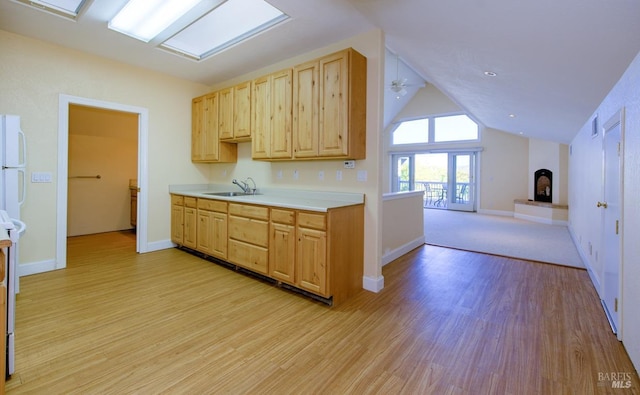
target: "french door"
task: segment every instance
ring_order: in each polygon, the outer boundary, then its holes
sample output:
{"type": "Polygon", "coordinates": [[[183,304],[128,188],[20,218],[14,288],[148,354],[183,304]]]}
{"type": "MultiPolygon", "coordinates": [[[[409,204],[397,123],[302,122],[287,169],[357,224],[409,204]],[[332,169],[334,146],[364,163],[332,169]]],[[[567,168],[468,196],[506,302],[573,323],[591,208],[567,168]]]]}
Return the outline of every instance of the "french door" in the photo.
{"type": "Polygon", "coordinates": [[[418,153],[396,154],[392,155],[392,192],[421,190],[425,192],[424,207],[429,208],[447,209],[465,211],[475,211],[475,196],[476,152],[440,152],[436,153],[418,153]]]}

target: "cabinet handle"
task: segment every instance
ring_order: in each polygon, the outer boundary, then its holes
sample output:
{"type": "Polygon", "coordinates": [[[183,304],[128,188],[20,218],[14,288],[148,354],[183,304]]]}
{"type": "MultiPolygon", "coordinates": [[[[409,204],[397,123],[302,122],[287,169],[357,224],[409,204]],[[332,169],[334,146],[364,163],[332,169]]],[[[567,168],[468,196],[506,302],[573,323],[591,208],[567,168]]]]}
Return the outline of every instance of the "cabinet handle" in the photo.
{"type": "Polygon", "coordinates": [[[597,207],[601,207],[606,209],[608,206],[609,205],[605,202],[598,202],[597,205],[597,207]]]}

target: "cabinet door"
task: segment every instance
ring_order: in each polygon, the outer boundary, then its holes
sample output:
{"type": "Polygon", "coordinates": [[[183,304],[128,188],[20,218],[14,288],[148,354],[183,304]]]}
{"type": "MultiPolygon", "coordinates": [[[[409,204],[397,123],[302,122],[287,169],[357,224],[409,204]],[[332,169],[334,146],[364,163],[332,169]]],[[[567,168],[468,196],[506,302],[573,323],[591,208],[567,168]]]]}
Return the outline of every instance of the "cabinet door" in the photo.
{"type": "Polygon", "coordinates": [[[191,161],[196,162],[202,160],[202,146],[201,144],[202,138],[204,111],[204,97],[199,97],[192,100],[192,125],[191,148],[191,161]]]}
{"type": "Polygon", "coordinates": [[[252,158],[257,159],[266,159],[270,157],[270,137],[271,133],[270,96],[270,78],[266,76],[253,81],[253,87],[252,98],[253,104],[251,109],[252,115],[252,158]]]}
{"type": "Polygon", "coordinates": [[[287,69],[278,73],[274,73],[271,77],[270,108],[271,110],[270,156],[273,158],[292,158],[292,69],[287,69]]]}
{"type": "Polygon", "coordinates": [[[212,93],[204,97],[204,102],[201,139],[201,147],[202,159],[206,161],[217,161],[219,157],[218,118],[218,93],[212,93]]]}
{"type": "Polygon", "coordinates": [[[295,67],[293,73],[293,103],[294,107],[293,128],[294,157],[301,158],[316,157],[318,152],[318,61],[313,61],[295,67]]]}
{"type": "Polygon", "coordinates": [[[181,205],[172,205],[171,218],[171,241],[179,245],[183,245],[184,241],[184,207],[181,205]]]}
{"type": "Polygon", "coordinates": [[[298,280],[298,286],[301,288],[323,296],[329,296],[327,293],[327,255],[326,251],[327,245],[326,236],[326,232],[312,229],[298,228],[297,233],[297,254],[296,260],[298,280]]]}
{"type": "Polygon", "coordinates": [[[234,139],[247,140],[251,138],[251,81],[246,82],[238,85],[233,88],[233,129],[234,139]]]}
{"type": "Polygon", "coordinates": [[[213,213],[209,211],[197,210],[198,222],[196,235],[197,241],[197,250],[206,254],[211,254],[212,246],[212,235],[211,218],[213,213]]]}
{"type": "Polygon", "coordinates": [[[295,284],[295,246],[296,242],[295,235],[295,226],[276,223],[270,223],[270,243],[269,248],[270,276],[277,279],[291,284],[295,284]]]}
{"type": "Polygon", "coordinates": [[[218,127],[219,139],[223,140],[226,139],[233,139],[233,88],[228,88],[218,92],[218,127]]]}
{"type": "Polygon", "coordinates": [[[348,141],[349,131],[348,127],[349,97],[349,61],[348,52],[344,51],[321,59],[319,65],[319,71],[321,80],[319,98],[319,156],[344,156],[348,154],[348,141]]]}
{"type": "Polygon", "coordinates": [[[228,235],[227,228],[227,214],[216,212],[212,214],[212,221],[211,225],[213,230],[211,251],[212,255],[216,256],[223,259],[227,259],[227,239],[228,235]]]}
{"type": "Polygon", "coordinates": [[[184,207],[184,240],[183,245],[188,248],[197,249],[197,242],[196,238],[197,232],[197,209],[189,207],[184,207]]]}

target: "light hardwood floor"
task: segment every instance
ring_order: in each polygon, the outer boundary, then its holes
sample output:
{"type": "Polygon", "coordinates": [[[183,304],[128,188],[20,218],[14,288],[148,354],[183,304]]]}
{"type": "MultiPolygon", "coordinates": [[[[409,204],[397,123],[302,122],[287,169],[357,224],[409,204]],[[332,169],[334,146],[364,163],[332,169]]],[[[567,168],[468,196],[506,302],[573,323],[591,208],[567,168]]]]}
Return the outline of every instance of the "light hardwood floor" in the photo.
{"type": "Polygon", "coordinates": [[[125,232],[70,238],[68,248],[68,269],[23,277],[17,304],[17,369],[7,386],[8,393],[59,394],[178,394],[241,393],[272,394],[549,394],[640,393],[640,383],[627,354],[611,332],[595,292],[583,270],[429,246],[421,247],[384,267],[385,289],[378,294],[364,291],[335,309],[174,249],[135,255],[134,236],[125,232]],[[626,372],[632,377],[631,389],[613,391],[601,374],[626,372]]]}

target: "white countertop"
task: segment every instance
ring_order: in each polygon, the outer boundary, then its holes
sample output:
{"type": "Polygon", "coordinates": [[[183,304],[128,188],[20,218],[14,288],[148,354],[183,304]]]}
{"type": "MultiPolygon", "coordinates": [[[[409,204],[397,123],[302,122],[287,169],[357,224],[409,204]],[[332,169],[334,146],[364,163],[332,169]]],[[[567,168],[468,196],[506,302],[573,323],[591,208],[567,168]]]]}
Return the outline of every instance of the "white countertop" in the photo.
{"type": "Polygon", "coordinates": [[[333,192],[327,191],[316,191],[270,188],[261,189],[259,188],[256,195],[234,196],[219,196],[209,195],[206,193],[219,192],[240,192],[240,189],[235,185],[217,184],[194,184],[190,185],[170,185],[169,188],[170,193],[193,197],[228,201],[233,202],[249,203],[302,210],[325,212],[332,208],[342,207],[360,204],[364,203],[364,193],[359,193],[333,192]]]}

